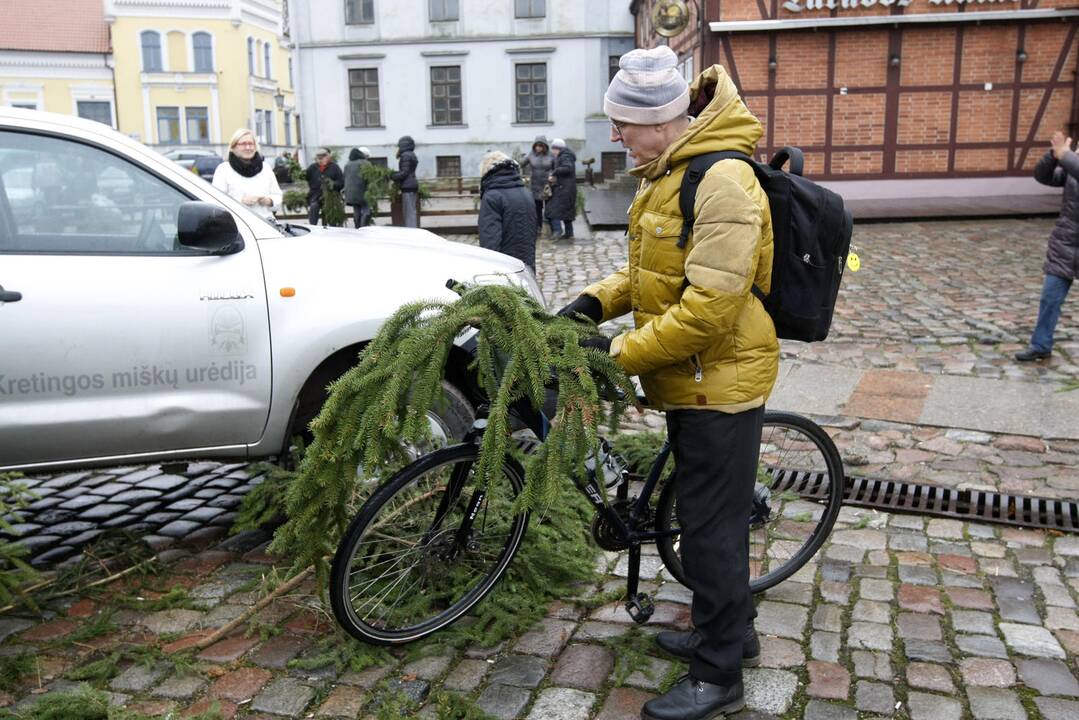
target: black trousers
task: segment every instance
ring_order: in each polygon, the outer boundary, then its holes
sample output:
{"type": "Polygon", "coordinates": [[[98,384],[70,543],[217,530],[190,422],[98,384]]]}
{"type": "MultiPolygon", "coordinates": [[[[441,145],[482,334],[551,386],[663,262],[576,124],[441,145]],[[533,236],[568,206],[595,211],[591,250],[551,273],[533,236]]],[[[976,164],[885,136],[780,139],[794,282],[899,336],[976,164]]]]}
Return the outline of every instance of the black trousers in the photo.
{"type": "Polygon", "coordinates": [[[542,229],[543,223],[543,216],[544,200],[540,199],[534,199],[536,211],[537,225],[537,232],[542,229]]]}
{"type": "Polygon", "coordinates": [[[742,680],[742,643],[747,624],[756,614],[749,587],[749,549],[748,526],[758,461],[764,408],[733,414],[693,409],[668,411],[666,415],[668,432],[676,467],[675,485],[678,520],[682,529],[680,547],[684,571],[694,590],[691,614],[693,623],[702,640],[690,665],[690,674],[696,679],[718,684],[728,684],[742,680]]]}
{"type": "Polygon", "coordinates": [[[312,227],[318,225],[321,208],[321,196],[318,197],[309,201],[309,223],[312,227]]]}

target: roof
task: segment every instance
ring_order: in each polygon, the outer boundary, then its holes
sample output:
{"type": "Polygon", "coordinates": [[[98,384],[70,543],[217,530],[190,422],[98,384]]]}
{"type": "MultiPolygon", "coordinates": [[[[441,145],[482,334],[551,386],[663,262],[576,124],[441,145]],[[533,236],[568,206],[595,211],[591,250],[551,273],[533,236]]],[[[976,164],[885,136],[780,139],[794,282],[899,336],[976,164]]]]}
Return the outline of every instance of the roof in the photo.
{"type": "Polygon", "coordinates": [[[4,3],[4,18],[0,25],[0,50],[18,50],[64,52],[103,53],[109,52],[109,30],[104,18],[104,0],[11,0],[4,3]]]}

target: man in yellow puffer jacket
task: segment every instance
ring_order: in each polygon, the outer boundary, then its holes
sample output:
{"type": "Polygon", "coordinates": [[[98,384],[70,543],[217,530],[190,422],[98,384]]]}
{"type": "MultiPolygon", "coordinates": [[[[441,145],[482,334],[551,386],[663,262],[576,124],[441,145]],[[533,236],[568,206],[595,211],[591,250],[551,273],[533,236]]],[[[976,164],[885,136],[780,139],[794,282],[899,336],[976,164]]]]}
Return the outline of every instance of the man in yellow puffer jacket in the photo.
{"type": "Polygon", "coordinates": [[[751,290],[753,285],[769,293],[773,249],[769,202],[749,165],[737,159],[721,160],[708,169],[697,190],[692,234],[684,248],[677,246],[682,225],[678,196],[683,175],[692,157],[713,151],[735,150],[752,155],[763,131],[721,66],[708,67],[689,87],[676,70],[677,58],[667,46],[625,54],[605,96],[605,111],[612,121],[611,141],[621,141],[636,165],[630,173],[642,180],[629,211],[628,266],[588,288],[561,313],[581,313],[600,323],[632,311],[636,328],[597,345],[608,350],[629,374],[638,375],[651,404],[665,411],[676,468],[676,492],[684,570],[693,589],[693,633],[660,633],[656,641],[666,651],[690,661],[690,675],[664,695],[648,702],[641,713],[646,720],[701,720],[743,708],[742,666],[759,663],[759,646],[752,623],[755,612],[749,591],[748,523],[757,466],[764,405],[774,385],[778,367],[778,345],[772,320],[751,290]]]}

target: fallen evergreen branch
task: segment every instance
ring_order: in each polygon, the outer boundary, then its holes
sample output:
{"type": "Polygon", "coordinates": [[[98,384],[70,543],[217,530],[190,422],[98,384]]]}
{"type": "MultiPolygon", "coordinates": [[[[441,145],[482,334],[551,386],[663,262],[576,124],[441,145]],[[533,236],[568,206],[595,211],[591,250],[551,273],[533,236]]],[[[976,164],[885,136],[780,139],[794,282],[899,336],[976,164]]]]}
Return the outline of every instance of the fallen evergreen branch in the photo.
{"type": "MultiPolygon", "coordinates": [[[[33,601],[28,593],[27,585],[37,578],[37,573],[25,560],[27,553],[26,548],[17,542],[0,537],[0,605],[10,605],[16,597],[34,608],[33,601]]],[[[7,519],[17,515],[17,511],[29,505],[36,497],[17,473],[0,473],[0,532],[12,537],[16,536],[14,525],[7,519]]]]}
{"type": "Polygon", "coordinates": [[[471,326],[479,327],[476,372],[491,405],[476,470],[478,481],[485,483],[496,477],[507,454],[512,452],[510,406],[524,399],[534,408],[542,407],[553,377],[558,385],[558,403],[547,440],[525,461],[526,483],[517,510],[543,510],[551,504],[568,475],[584,473],[584,461],[597,448],[599,424],[615,427],[626,403],[615,400],[605,412],[601,401],[618,388],[626,397],[635,398],[633,386],[616,361],[600,351],[580,347],[580,338],[596,333],[590,324],[550,315],[522,290],[500,285],[481,285],[462,290],[460,298],[452,302],[432,300],[409,303],[393,314],[360,356],[359,363],[331,385],[328,399],[311,426],[314,439],[287,494],[287,522],[278,529],[270,550],[290,557],[297,569],[314,565],[321,580],[326,578],[327,562],[356,508],[359,485],[358,468],[375,477],[403,459],[403,443],[421,444],[429,434],[427,412],[440,404],[447,360],[455,339],[471,326]]]}

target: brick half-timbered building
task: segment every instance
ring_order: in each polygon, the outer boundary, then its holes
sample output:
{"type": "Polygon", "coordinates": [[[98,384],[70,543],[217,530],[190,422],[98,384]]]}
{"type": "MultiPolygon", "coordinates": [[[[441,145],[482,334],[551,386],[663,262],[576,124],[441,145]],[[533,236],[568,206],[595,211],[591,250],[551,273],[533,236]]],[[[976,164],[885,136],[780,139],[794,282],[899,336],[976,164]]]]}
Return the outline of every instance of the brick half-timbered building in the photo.
{"type": "MultiPolygon", "coordinates": [[[[1028,176],[1056,128],[1079,136],[1079,0],[1008,0],[962,3],[951,0],[688,0],[689,22],[683,31],[665,41],[680,54],[687,72],[715,63],[724,65],[766,130],[760,150],[768,155],[789,143],[804,148],[807,173],[819,179],[846,180],[1028,176]]],[[[655,33],[651,19],[656,0],[635,1],[637,46],[650,47],[666,40],[655,33]]]]}

